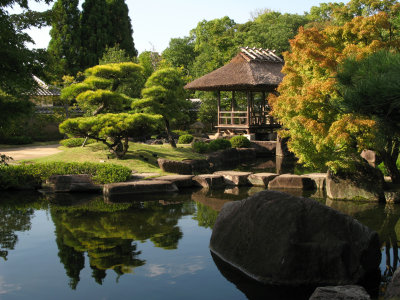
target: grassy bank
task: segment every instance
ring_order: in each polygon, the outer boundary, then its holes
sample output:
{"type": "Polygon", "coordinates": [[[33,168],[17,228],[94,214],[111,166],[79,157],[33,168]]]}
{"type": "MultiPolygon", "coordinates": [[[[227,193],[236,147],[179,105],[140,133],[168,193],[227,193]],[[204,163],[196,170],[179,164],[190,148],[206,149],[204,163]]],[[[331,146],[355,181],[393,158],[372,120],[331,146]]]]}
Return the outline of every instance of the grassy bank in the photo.
{"type": "Polygon", "coordinates": [[[155,172],[162,173],[158,166],[157,161],[158,158],[163,158],[175,160],[194,159],[200,159],[204,158],[204,155],[193,152],[190,147],[180,145],[175,149],[168,145],[150,145],[138,143],[129,143],[129,149],[125,158],[121,160],[114,158],[103,144],[99,143],[96,143],[85,146],[84,148],[80,147],[73,148],[59,147],[64,151],[53,155],[32,160],[28,162],[95,162],[108,162],[125,166],[140,173],[145,172],[155,172]]]}

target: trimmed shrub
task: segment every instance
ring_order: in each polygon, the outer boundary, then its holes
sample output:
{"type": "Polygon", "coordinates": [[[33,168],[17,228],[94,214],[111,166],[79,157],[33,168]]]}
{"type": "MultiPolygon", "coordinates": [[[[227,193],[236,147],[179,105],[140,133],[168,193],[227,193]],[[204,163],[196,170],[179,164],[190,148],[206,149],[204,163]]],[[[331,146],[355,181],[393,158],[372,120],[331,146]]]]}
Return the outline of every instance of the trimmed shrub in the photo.
{"type": "Polygon", "coordinates": [[[232,147],[230,141],[225,139],[218,139],[211,141],[209,145],[209,149],[212,151],[222,150],[227,149],[232,147]]]}
{"type": "Polygon", "coordinates": [[[248,140],[245,136],[241,136],[241,135],[239,136],[235,136],[230,139],[231,144],[233,148],[249,148],[251,144],[250,140],[248,140]]]}
{"type": "MultiPolygon", "coordinates": [[[[60,141],[60,144],[64,146],[69,148],[78,147],[82,145],[85,139],[86,138],[68,138],[70,139],[65,139],[60,141]]],[[[93,139],[89,139],[86,141],[86,145],[91,144],[95,142],[97,142],[93,139]]]]}
{"type": "Polygon", "coordinates": [[[186,135],[181,135],[178,140],[178,144],[190,144],[193,140],[194,139],[193,135],[189,134],[184,134],[186,135]]]}
{"type": "Polygon", "coordinates": [[[194,151],[194,152],[199,153],[206,153],[209,149],[209,144],[206,143],[202,141],[197,141],[193,143],[192,147],[194,151]]]}
{"type": "Polygon", "coordinates": [[[96,183],[103,183],[124,182],[130,178],[131,174],[131,170],[127,167],[113,164],[101,163],[72,163],[55,162],[51,163],[46,163],[0,166],[0,190],[25,187],[40,187],[41,183],[53,175],[66,175],[87,174],[91,176],[92,180],[96,183]]]}

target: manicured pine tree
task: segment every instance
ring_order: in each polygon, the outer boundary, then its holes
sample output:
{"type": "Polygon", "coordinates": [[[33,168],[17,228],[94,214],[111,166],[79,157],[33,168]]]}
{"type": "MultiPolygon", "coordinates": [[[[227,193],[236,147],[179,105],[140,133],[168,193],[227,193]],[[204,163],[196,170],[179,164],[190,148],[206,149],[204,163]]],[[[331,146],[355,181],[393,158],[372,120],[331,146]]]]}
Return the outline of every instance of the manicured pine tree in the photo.
{"type": "Polygon", "coordinates": [[[64,75],[74,75],[80,70],[80,58],[79,51],[81,42],[80,41],[80,13],[78,8],[79,0],[57,0],[52,9],[52,19],[51,24],[52,28],[50,32],[51,38],[48,48],[48,51],[51,59],[52,71],[56,76],[60,78],[64,75]]]}

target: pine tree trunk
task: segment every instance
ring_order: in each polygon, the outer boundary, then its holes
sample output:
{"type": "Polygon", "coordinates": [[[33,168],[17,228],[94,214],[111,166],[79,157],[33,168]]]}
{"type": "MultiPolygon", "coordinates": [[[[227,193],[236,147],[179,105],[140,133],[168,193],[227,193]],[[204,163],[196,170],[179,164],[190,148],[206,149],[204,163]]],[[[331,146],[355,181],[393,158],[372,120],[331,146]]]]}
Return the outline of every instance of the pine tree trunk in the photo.
{"type": "Polygon", "coordinates": [[[170,129],[169,121],[167,119],[163,119],[165,120],[165,127],[168,138],[170,145],[174,148],[176,148],[176,144],[174,138],[172,136],[170,129]]]}

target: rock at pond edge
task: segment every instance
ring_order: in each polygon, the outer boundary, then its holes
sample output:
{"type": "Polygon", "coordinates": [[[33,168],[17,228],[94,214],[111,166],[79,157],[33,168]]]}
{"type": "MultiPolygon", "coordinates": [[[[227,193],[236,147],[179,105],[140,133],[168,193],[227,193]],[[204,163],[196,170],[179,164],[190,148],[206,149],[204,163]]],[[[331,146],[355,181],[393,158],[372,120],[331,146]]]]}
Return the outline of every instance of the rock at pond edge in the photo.
{"type": "Polygon", "coordinates": [[[222,259],[255,280],[265,284],[293,286],[306,285],[337,285],[354,284],[360,281],[370,273],[376,272],[380,262],[380,246],[377,233],[350,217],[310,199],[292,196],[283,193],[272,191],[263,191],[244,200],[225,204],[218,217],[213,230],[210,243],[210,249],[222,259]]]}

